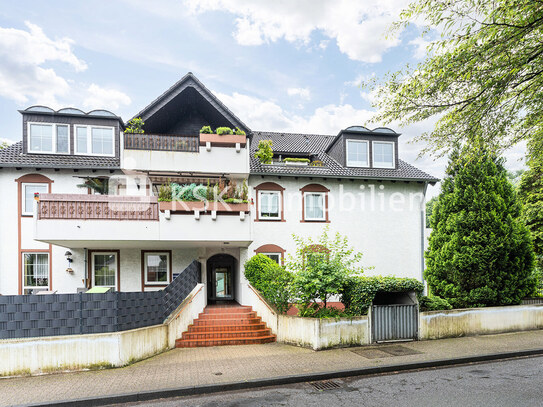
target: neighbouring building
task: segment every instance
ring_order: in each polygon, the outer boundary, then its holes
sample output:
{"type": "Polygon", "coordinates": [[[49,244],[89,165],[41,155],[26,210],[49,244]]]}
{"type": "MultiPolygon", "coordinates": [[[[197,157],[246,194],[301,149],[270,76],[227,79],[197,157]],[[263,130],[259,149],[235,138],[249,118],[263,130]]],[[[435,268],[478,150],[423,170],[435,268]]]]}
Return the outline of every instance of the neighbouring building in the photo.
{"type": "MultiPolygon", "coordinates": [[[[256,253],[263,253],[280,263],[295,249],[292,234],[317,237],[325,226],[348,237],[351,244],[364,253],[363,265],[374,267],[366,273],[422,278],[425,235],[424,196],[428,185],[438,180],[401,160],[398,147],[399,134],[387,128],[368,129],[358,126],[347,127],[336,135],[300,134],[251,130],[210,92],[193,74],[189,73],[135,116],[145,120],[144,134],[126,133],[124,120],[109,111],[95,110],[87,113],[73,108],[55,110],[37,105],[22,111],[22,140],[0,151],[0,295],[32,294],[42,290],[71,293],[97,286],[111,287],[121,291],[142,291],[162,289],[194,260],[201,262],[201,280],[206,283],[208,300],[234,299],[243,305],[247,303],[247,283],[243,275],[243,262],[256,253]],[[172,202],[158,199],[171,183],[181,186],[195,184],[206,194],[216,185],[236,187],[236,193],[219,202],[205,201],[172,202]],[[262,164],[254,155],[260,140],[272,140],[274,156],[271,164],[262,164]],[[203,125],[238,128],[247,135],[198,134],[203,125]],[[108,194],[97,194],[96,190],[107,187],[108,194]]],[[[173,192],[183,196],[183,186],[173,192]]]]}

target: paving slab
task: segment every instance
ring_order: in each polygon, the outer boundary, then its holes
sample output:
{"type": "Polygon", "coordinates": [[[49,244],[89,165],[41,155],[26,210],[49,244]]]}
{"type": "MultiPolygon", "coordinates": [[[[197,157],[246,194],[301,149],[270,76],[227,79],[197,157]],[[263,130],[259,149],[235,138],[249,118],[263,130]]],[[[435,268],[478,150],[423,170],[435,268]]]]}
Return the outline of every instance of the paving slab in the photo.
{"type": "Polygon", "coordinates": [[[93,405],[92,400],[112,396],[150,393],[159,394],[163,389],[165,396],[174,389],[191,388],[212,389],[214,385],[238,383],[256,383],[260,380],[278,379],[288,377],[307,377],[334,372],[380,367],[416,366],[413,364],[464,358],[467,363],[469,358],[513,352],[538,351],[543,354],[543,330],[437,340],[334,349],[319,351],[278,343],[253,345],[174,349],[151,358],[122,368],[93,371],[85,371],[0,379],[0,406],[42,404],[63,401],[88,399],[87,405],[93,405]],[[368,353],[371,357],[364,356],[364,351],[373,351],[368,353]]]}

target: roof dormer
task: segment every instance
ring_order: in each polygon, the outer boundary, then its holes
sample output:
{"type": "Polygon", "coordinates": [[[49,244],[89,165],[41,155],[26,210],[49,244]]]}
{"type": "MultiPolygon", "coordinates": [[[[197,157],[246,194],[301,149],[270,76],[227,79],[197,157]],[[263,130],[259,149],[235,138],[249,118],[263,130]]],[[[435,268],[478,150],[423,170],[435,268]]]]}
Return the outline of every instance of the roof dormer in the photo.
{"type": "Polygon", "coordinates": [[[379,127],[372,130],[362,126],[352,126],[340,131],[335,140],[331,143],[326,152],[344,167],[363,168],[371,168],[394,169],[398,169],[398,138],[400,134],[388,128],[383,127],[379,127]]]}

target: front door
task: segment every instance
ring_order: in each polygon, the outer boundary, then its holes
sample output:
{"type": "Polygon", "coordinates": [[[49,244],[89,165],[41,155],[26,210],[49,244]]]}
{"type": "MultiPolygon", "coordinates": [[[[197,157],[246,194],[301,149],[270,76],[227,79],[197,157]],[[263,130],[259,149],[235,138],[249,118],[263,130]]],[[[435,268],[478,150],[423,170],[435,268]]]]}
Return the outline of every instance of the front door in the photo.
{"type": "Polygon", "coordinates": [[[208,295],[209,301],[234,300],[234,274],[236,261],[232,256],[224,254],[220,254],[212,257],[207,261],[208,295]]]}

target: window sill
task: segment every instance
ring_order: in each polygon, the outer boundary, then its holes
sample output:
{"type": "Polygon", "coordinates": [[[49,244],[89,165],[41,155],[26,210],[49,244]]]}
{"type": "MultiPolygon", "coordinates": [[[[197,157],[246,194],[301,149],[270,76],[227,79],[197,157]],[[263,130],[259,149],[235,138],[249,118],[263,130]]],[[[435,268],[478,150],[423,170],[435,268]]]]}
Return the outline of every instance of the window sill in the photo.
{"type": "Polygon", "coordinates": [[[330,220],[300,220],[301,223],[330,223],[330,220]]]}
{"type": "Polygon", "coordinates": [[[286,222],[286,220],[282,219],[255,219],[255,222],[286,222]]]}

